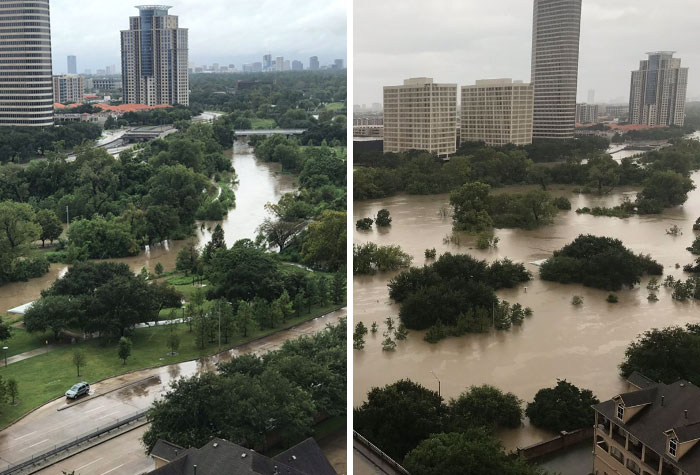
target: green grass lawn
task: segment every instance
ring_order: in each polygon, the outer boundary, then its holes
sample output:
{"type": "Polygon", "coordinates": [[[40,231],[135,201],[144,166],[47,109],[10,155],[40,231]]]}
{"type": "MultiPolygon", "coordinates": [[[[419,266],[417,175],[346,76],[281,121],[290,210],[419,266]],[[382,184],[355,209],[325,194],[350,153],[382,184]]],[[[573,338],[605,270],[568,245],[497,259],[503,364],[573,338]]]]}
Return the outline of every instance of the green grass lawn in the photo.
{"type": "Polygon", "coordinates": [[[253,130],[264,129],[274,129],[278,128],[274,119],[267,119],[254,118],[250,119],[252,128],[253,130]]]}
{"type": "Polygon", "coordinates": [[[336,111],[345,109],[346,107],[345,103],[339,102],[335,102],[333,103],[329,103],[324,106],[326,110],[332,111],[336,111]]]}
{"type": "MultiPolygon", "coordinates": [[[[93,382],[118,375],[126,372],[185,361],[216,353],[218,349],[218,342],[212,343],[202,350],[196,345],[194,333],[189,332],[186,324],[176,325],[176,330],[181,336],[181,341],[177,356],[168,356],[167,337],[170,331],[168,326],[154,327],[135,330],[131,336],[133,344],[132,355],[124,366],[117,355],[117,342],[106,344],[101,340],[92,340],[65,347],[12,364],[7,367],[0,367],[0,376],[4,379],[12,378],[17,381],[19,389],[19,400],[16,406],[3,405],[0,415],[0,430],[27,412],[61,395],[75,382],[84,381],[93,382]],[[86,357],[86,365],[81,370],[81,376],[77,377],[76,369],[72,361],[73,352],[77,348],[83,350],[86,357]]],[[[225,348],[230,348],[259,337],[264,336],[332,311],[338,306],[312,307],[312,312],[289,320],[283,325],[273,330],[250,329],[247,338],[237,335],[226,344],[221,344],[225,348]]],[[[17,338],[30,338],[25,332],[24,336],[17,338]]],[[[26,343],[27,349],[32,344],[26,343]]]]}
{"type": "Polygon", "coordinates": [[[0,346],[0,365],[3,364],[2,358],[4,358],[4,353],[1,349],[1,347],[7,346],[8,348],[7,356],[9,357],[45,346],[48,339],[49,343],[54,343],[53,332],[39,333],[30,334],[23,329],[13,328],[11,330],[12,334],[11,338],[3,342],[0,346]]]}

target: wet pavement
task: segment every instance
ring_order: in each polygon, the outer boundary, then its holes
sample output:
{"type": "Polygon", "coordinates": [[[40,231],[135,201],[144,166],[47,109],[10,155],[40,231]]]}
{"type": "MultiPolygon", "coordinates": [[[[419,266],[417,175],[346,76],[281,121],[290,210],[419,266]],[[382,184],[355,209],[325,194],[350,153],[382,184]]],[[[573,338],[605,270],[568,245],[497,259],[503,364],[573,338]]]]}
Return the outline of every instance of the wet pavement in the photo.
{"type": "Polygon", "coordinates": [[[328,324],[335,323],[348,313],[343,309],[324,316],[238,347],[220,354],[195,360],[123,375],[91,386],[91,399],[67,402],[63,397],[43,406],[8,428],[0,432],[0,471],[8,464],[17,463],[33,455],[50,449],[115,422],[146,408],[168,391],[171,382],[181,377],[188,377],[215,369],[217,362],[230,360],[234,356],[250,353],[261,354],[280,348],[285,341],[318,332],[328,324]]]}

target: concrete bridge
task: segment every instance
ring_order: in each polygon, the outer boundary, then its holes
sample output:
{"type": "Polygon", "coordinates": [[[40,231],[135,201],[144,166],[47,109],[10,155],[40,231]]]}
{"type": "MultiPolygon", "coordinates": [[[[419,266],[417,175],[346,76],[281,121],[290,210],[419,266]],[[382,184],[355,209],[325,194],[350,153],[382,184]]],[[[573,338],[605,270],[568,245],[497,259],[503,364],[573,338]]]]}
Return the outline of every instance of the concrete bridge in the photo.
{"type": "Polygon", "coordinates": [[[239,138],[245,137],[256,136],[269,136],[278,134],[281,135],[290,136],[301,135],[307,131],[307,129],[257,129],[253,130],[235,130],[235,136],[239,138]]]}
{"type": "Polygon", "coordinates": [[[122,146],[128,144],[145,142],[159,138],[162,138],[178,131],[171,125],[163,125],[165,126],[151,127],[138,127],[130,129],[126,131],[112,141],[100,144],[98,146],[106,149],[110,149],[122,146]]]}

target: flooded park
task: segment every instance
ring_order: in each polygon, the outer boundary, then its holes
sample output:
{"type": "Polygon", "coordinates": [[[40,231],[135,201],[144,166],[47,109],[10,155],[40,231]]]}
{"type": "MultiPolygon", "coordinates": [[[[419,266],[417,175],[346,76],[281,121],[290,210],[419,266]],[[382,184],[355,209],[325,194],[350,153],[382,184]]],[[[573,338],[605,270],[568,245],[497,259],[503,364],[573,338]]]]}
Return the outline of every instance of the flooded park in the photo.
{"type": "MultiPolygon", "coordinates": [[[[700,214],[700,189],[691,192],[685,205],[667,210],[661,215],[635,216],[623,219],[577,214],[576,208],[618,205],[626,195],[634,198],[635,189],[619,188],[606,195],[572,193],[572,188],[553,185],[548,188],[553,195],[566,196],[572,203],[572,211],[560,211],[552,223],[534,230],[499,229],[494,233],[499,239],[497,249],[476,250],[474,236],[460,233],[459,246],[442,241],[452,233],[452,220],[443,213],[449,206],[448,194],[423,196],[401,195],[383,199],[355,202],[353,220],[375,216],[380,209],[388,208],[393,219],[390,227],[354,232],[354,243],[374,242],[379,245],[396,244],[413,257],[413,267],[429,263],[423,256],[426,248],[436,248],[438,256],[447,252],[469,254],[489,261],[506,258],[523,263],[534,276],[527,284],[497,292],[501,299],[531,307],[535,313],[522,324],[507,331],[451,337],[432,345],[423,340],[424,332],[414,331],[391,352],[382,351],[381,335],[386,317],[398,317],[399,307],[389,299],[387,284],[396,272],[354,277],[354,324],[361,321],[368,327],[376,321],[380,332],[368,336],[364,351],[354,351],[354,405],[358,406],[372,387],[379,387],[407,378],[437,391],[439,386],[445,399],[456,397],[471,385],[490,384],[515,394],[525,402],[531,401],[538,389],[555,386],[557,379],[565,379],[580,387],[591,389],[600,399],[608,399],[626,388],[618,370],[628,344],[639,334],[652,328],[700,322],[700,305],[694,301],[681,302],[671,299],[671,290],[662,288],[657,302],[647,301],[646,278],[636,288],[618,291],[619,304],[606,302],[608,292],[573,284],[567,285],[539,280],[537,266],[530,263],[546,258],[582,233],[618,238],[634,252],[649,254],[664,266],[664,275],[687,278],[679,267],[694,261],[694,256],[686,250],[697,234],[691,227],[700,214]],[[683,235],[673,236],[665,232],[674,225],[681,228],[683,235]],[[573,295],[581,295],[585,302],[576,308],[571,302],[573,295]]],[[[523,428],[499,433],[506,448],[516,449],[554,436],[526,423],[523,428]]],[[[532,187],[507,187],[493,192],[523,191],[532,187]]],[[[700,171],[691,175],[696,184],[700,183],[700,171]]]]}

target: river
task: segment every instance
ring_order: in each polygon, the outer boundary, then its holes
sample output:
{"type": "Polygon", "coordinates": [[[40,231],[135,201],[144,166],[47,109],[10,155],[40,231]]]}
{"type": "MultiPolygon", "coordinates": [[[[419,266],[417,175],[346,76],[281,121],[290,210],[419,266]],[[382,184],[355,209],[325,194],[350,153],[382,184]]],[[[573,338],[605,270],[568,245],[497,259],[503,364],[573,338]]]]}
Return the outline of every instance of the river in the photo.
{"type": "MultiPolygon", "coordinates": [[[[354,352],[354,405],[359,406],[371,387],[382,386],[406,377],[437,391],[439,377],[443,398],[454,398],[471,385],[492,384],[530,402],[538,389],[555,385],[558,377],[591,390],[603,401],[626,388],[618,370],[626,347],[637,335],[651,328],[700,321],[700,303],[671,300],[670,290],[660,289],[658,302],[647,302],[646,279],[634,289],[620,291],[618,305],[605,302],[607,292],[576,285],[566,285],[539,280],[536,266],[528,263],[547,257],[582,233],[610,236],[619,239],[635,252],[649,253],[664,266],[664,272],[680,278],[684,273],[674,265],[692,263],[693,257],[686,249],[694,239],[692,224],[700,215],[700,190],[691,191],[686,205],[667,210],[664,214],[623,219],[577,215],[574,209],[585,206],[611,206],[619,203],[624,194],[633,194],[633,189],[623,189],[606,196],[573,194],[570,187],[554,187],[549,191],[570,198],[573,210],[559,213],[552,224],[536,230],[503,229],[495,231],[500,240],[495,250],[473,249],[474,237],[461,235],[461,247],[443,243],[443,237],[451,233],[451,219],[440,217],[440,209],[448,205],[448,195],[416,196],[405,195],[354,203],[354,220],[375,216],[378,210],[386,207],[393,217],[392,226],[386,229],[354,232],[354,243],[372,241],[380,245],[397,244],[414,258],[413,266],[425,264],[424,249],[435,247],[439,253],[467,253],[489,261],[506,257],[525,264],[535,278],[525,286],[499,291],[498,295],[512,303],[518,302],[533,309],[535,314],[522,325],[507,332],[469,335],[430,344],[423,340],[423,332],[411,331],[406,341],[399,341],[395,352],[383,352],[381,346],[382,321],[388,316],[398,317],[399,308],[388,297],[387,281],[397,273],[354,277],[354,322],[363,321],[368,327],[376,320],[381,330],[374,336],[368,335],[365,350],[354,352]],[[675,224],[682,228],[683,236],[674,237],[664,231],[675,224]],[[575,308],[570,302],[574,294],[584,296],[584,305],[575,308]]],[[[552,437],[550,433],[531,427],[527,421],[522,429],[503,431],[499,436],[509,450],[552,437]]],[[[700,171],[692,175],[696,184],[700,184],[700,171]]],[[[512,192],[530,187],[509,187],[512,192]]]]}
{"type": "MultiPolygon", "coordinates": [[[[232,149],[225,152],[230,155],[237,174],[238,184],[234,186],[236,197],[236,207],[232,209],[221,223],[229,247],[238,240],[245,238],[255,239],[257,228],[268,214],[264,207],[267,202],[276,202],[283,194],[294,190],[294,181],[293,176],[281,173],[280,164],[258,161],[253,153],[253,149],[243,142],[237,142],[232,149]]],[[[207,243],[211,236],[211,231],[218,222],[198,222],[195,236],[187,240],[167,242],[151,246],[136,256],[111,260],[128,264],[137,273],[143,266],[152,271],[159,261],[167,272],[174,269],[178,251],[189,242],[195,241],[200,247],[207,243]]],[[[52,264],[49,272],[40,278],[0,286],[0,313],[39,298],[41,290],[47,288],[68,267],[64,264],[52,264]]]]}

